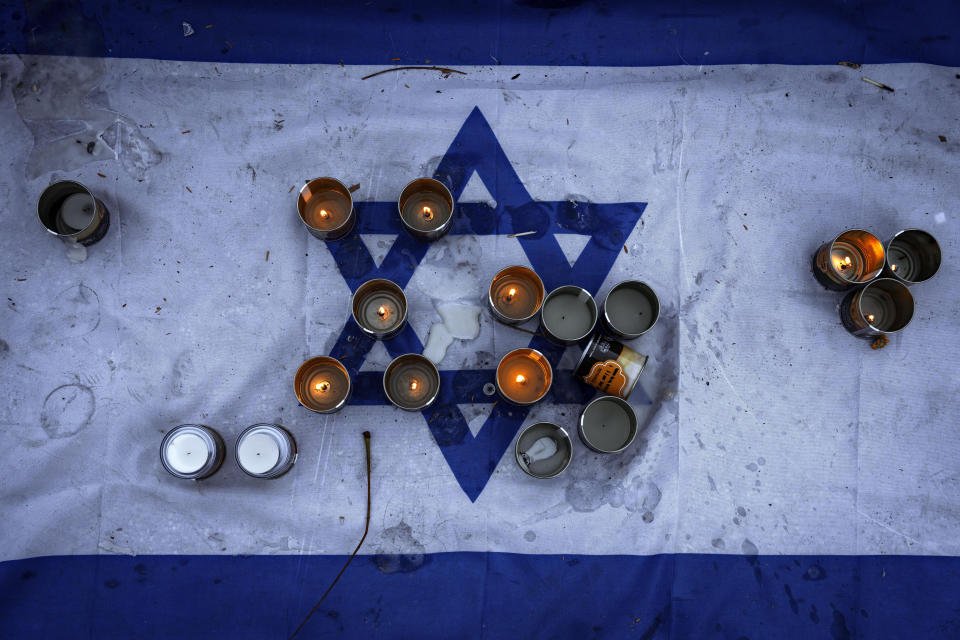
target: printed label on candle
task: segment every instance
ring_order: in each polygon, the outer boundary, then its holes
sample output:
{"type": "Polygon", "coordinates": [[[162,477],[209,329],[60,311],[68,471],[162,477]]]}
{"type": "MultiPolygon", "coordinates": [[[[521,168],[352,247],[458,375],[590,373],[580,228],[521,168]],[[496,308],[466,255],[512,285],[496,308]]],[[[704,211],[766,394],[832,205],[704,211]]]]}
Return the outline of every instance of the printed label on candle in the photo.
{"type": "Polygon", "coordinates": [[[586,348],[583,358],[576,371],[576,375],[580,377],[588,384],[606,393],[627,399],[632,391],[645,365],[648,358],[613,340],[595,339],[586,348]]]}

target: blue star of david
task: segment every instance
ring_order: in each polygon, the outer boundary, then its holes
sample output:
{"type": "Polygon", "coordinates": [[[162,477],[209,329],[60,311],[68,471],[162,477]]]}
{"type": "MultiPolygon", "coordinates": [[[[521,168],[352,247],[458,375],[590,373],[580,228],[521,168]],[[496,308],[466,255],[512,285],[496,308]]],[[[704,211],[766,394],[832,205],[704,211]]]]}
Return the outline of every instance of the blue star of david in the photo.
{"type": "MultiPolygon", "coordinates": [[[[555,202],[532,201],[479,108],[474,107],[439,164],[434,176],[449,186],[456,202],[475,171],[496,202],[495,209],[485,203],[459,203],[450,234],[498,235],[535,230],[535,234],[517,238],[534,269],[540,275],[548,291],[563,284],[576,284],[596,294],[620,253],[627,238],[645,210],[646,202],[603,204],[565,201],[555,202]],[[573,233],[591,236],[575,264],[571,267],[553,233],[573,233]]],[[[495,379],[495,370],[440,370],[441,388],[437,401],[422,413],[453,474],[471,501],[476,501],[528,413],[530,408],[512,406],[483,394],[482,387],[495,379]],[[457,403],[496,403],[480,431],[474,437],[457,403]]],[[[408,235],[401,228],[395,202],[356,202],[357,224],[355,232],[340,241],[326,243],[351,292],[371,278],[388,278],[404,289],[431,246],[408,235]],[[399,234],[378,268],[359,234],[399,234]]],[[[349,318],[330,355],[340,360],[349,370],[355,386],[351,405],[389,405],[382,388],[382,372],[358,372],[374,343],[349,318]]],[[[597,392],[568,373],[558,372],[546,401],[561,404],[585,404],[597,392]]],[[[421,353],[424,345],[408,323],[401,333],[384,344],[393,358],[405,353],[421,353]]],[[[556,369],[565,349],[535,335],[528,345],[542,352],[556,369]]],[[[638,385],[634,400],[650,402],[638,385]]]]}

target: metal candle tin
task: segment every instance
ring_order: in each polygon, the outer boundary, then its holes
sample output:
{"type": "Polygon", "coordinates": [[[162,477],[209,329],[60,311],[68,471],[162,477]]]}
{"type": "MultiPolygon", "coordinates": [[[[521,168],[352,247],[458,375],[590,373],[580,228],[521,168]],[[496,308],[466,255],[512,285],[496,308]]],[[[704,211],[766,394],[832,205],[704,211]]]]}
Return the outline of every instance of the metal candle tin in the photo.
{"type": "Polygon", "coordinates": [[[81,183],[73,181],[59,181],[48,186],[39,197],[37,207],[38,219],[50,233],[68,241],[74,241],[85,246],[90,246],[100,241],[106,234],[109,228],[110,218],[108,210],[102,202],[98,199],[81,183]]]}
{"type": "Polygon", "coordinates": [[[208,426],[196,424],[182,424],[170,430],[163,438],[160,448],[161,462],[167,472],[178,478],[198,480],[212,476],[221,466],[225,457],[225,444],[220,435],[208,426]]]}
{"type": "Polygon", "coordinates": [[[410,182],[404,187],[398,200],[398,210],[402,224],[408,233],[421,240],[430,241],[437,240],[448,232],[453,223],[454,207],[453,197],[449,189],[440,181],[430,178],[420,178],[410,182]]]}
{"type": "Polygon", "coordinates": [[[589,403],[583,410],[579,418],[578,433],[581,440],[587,447],[598,453],[616,453],[625,450],[634,440],[638,431],[638,422],[636,414],[630,404],[618,396],[599,396],[589,403]]]}
{"type": "Polygon", "coordinates": [[[576,343],[590,335],[596,326],[598,311],[596,303],[591,294],[583,288],[572,285],[557,287],[545,297],[541,311],[540,325],[546,337],[555,342],[569,346],[576,343]]]}
{"type": "Polygon", "coordinates": [[[840,317],[845,328],[855,336],[869,339],[880,335],[897,332],[907,326],[914,314],[914,299],[907,286],[898,280],[891,278],[880,278],[848,294],[840,304],[840,317]]]}
{"type": "Polygon", "coordinates": [[[525,266],[516,265],[504,268],[493,277],[488,292],[488,300],[492,313],[496,319],[507,324],[520,324],[534,317],[541,308],[545,295],[545,290],[542,281],[535,271],[525,266]]]}
{"type": "Polygon", "coordinates": [[[820,246],[813,256],[813,273],[819,283],[828,289],[841,291],[868,282],[881,274],[885,262],[884,247],[878,238],[870,232],[860,229],[849,229],[838,235],[835,239],[820,246]]]}
{"type": "Polygon", "coordinates": [[[394,282],[384,279],[373,279],[362,284],[353,294],[351,305],[353,319],[365,334],[378,340],[385,340],[396,336],[405,326],[407,314],[407,303],[403,290],[394,282]]]}
{"type": "Polygon", "coordinates": [[[534,478],[545,479],[555,477],[564,471],[572,459],[572,441],[564,429],[554,424],[546,422],[538,422],[523,429],[517,439],[515,447],[515,456],[519,466],[526,473],[534,478]],[[549,440],[544,447],[544,438],[549,440]]]}
{"type": "Polygon", "coordinates": [[[543,399],[551,387],[553,374],[551,364],[542,353],[534,349],[520,348],[509,352],[499,362],[496,373],[496,386],[501,397],[509,403],[520,406],[530,406],[543,399]]]}
{"type": "Polygon", "coordinates": [[[941,249],[936,239],[928,232],[918,229],[908,229],[898,232],[888,243],[886,249],[886,268],[883,276],[895,278],[908,285],[925,281],[933,277],[939,269],[941,262],[941,249]]]}
{"type": "Polygon", "coordinates": [[[346,368],[340,361],[328,356],[317,356],[307,360],[298,368],[294,382],[296,396],[301,405],[314,412],[327,414],[339,411],[348,403],[352,390],[351,378],[346,368]]]}
{"type": "Polygon", "coordinates": [[[321,177],[310,181],[301,188],[298,195],[297,208],[300,219],[311,234],[324,241],[337,240],[347,235],[354,227],[356,219],[352,197],[349,189],[338,180],[328,177],[321,177]]]}
{"type": "Polygon", "coordinates": [[[440,377],[436,366],[427,358],[418,354],[405,354],[396,358],[389,364],[384,373],[383,382],[384,391],[387,397],[394,405],[403,410],[416,411],[424,409],[431,405],[438,396],[440,385],[440,377]]]}
{"type": "Polygon", "coordinates": [[[607,331],[622,338],[631,339],[639,337],[651,329],[657,321],[660,313],[660,304],[657,295],[648,284],[633,279],[617,283],[606,296],[602,305],[600,315],[604,326],[607,331]]]}
{"type": "Polygon", "coordinates": [[[595,335],[586,346],[575,370],[575,375],[590,385],[605,393],[627,399],[634,388],[648,360],[648,356],[641,354],[610,338],[595,335]]]}
{"type": "Polygon", "coordinates": [[[241,432],[236,441],[235,454],[238,467],[245,473],[253,477],[269,479],[281,476],[293,466],[297,457],[297,448],[293,436],[281,425],[265,423],[250,425],[241,432]]]}

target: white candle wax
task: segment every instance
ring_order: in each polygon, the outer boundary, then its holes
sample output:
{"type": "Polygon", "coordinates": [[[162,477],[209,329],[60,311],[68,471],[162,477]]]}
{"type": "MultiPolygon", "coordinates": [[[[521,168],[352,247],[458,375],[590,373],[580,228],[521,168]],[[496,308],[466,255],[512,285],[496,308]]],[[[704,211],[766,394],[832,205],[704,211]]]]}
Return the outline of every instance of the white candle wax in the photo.
{"type": "Polygon", "coordinates": [[[237,449],[237,456],[239,464],[247,471],[254,474],[263,474],[268,472],[276,466],[280,456],[280,448],[276,439],[267,433],[254,433],[245,437],[237,449]]]}
{"type": "Polygon", "coordinates": [[[204,439],[193,433],[186,433],[176,436],[168,443],[166,451],[167,463],[176,471],[185,475],[197,472],[205,465],[209,457],[210,452],[204,439]]]}
{"type": "Polygon", "coordinates": [[[83,193],[74,193],[66,198],[61,205],[59,213],[61,221],[66,225],[76,230],[82,230],[89,226],[93,219],[95,211],[93,199],[87,194],[83,193]]]}

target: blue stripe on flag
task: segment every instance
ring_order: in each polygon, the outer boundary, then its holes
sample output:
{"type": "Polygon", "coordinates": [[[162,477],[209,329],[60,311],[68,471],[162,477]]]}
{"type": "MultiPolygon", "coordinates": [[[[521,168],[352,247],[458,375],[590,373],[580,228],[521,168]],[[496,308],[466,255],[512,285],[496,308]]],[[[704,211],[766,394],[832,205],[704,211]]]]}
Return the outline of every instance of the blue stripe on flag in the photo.
{"type": "Polygon", "coordinates": [[[522,0],[518,2],[339,2],[335,3],[197,2],[188,4],[172,0],[137,3],[53,1],[5,4],[0,10],[0,52],[150,58],[220,62],[391,64],[414,64],[640,66],[753,63],[834,64],[840,60],[872,63],[919,62],[960,65],[960,5],[949,0],[856,2],[788,2],[776,0],[761,3],[685,2],[579,2],[571,0],[522,0]],[[193,34],[185,38],[183,22],[190,24],[193,34]]]}
{"type": "MultiPolygon", "coordinates": [[[[723,555],[575,556],[459,552],[427,555],[358,557],[309,624],[305,637],[452,638],[481,636],[488,638],[715,638],[761,637],[792,638],[828,637],[955,638],[960,636],[960,558],[912,556],[749,556],[723,555]]],[[[100,556],[43,557],[0,563],[0,638],[35,638],[287,638],[343,565],[345,556],[100,556]]]]}

